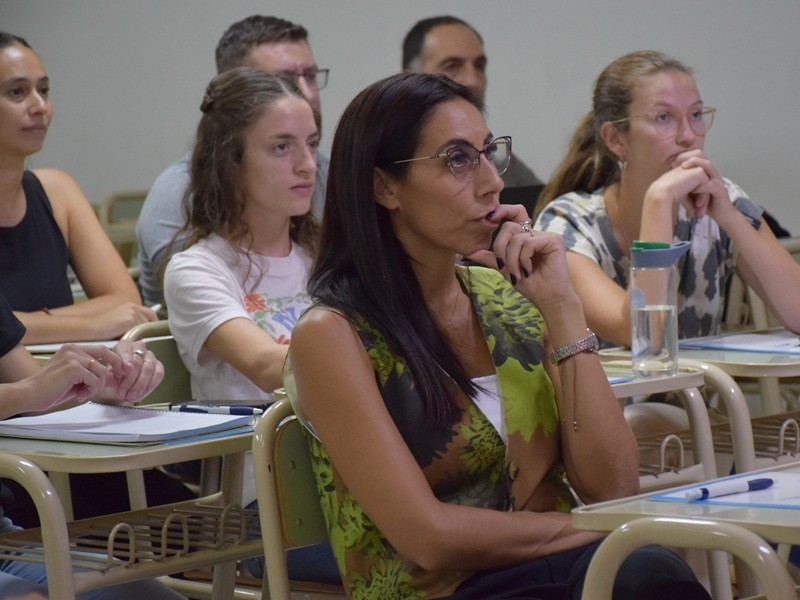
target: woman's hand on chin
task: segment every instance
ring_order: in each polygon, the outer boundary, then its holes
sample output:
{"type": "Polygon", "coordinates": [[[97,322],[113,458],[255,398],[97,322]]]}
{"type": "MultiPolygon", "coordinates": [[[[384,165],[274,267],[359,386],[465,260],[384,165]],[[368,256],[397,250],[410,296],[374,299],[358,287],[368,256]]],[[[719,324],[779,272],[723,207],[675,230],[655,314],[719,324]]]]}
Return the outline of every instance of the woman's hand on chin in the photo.
{"type": "Polygon", "coordinates": [[[504,224],[493,245],[495,255],[499,258],[503,265],[501,271],[516,288],[539,308],[558,305],[568,299],[575,297],[575,292],[569,277],[563,238],[557,234],[532,230],[528,222],[504,224]]]}
{"type": "MultiPolygon", "coordinates": [[[[487,219],[496,224],[499,229],[506,222],[522,223],[526,221],[530,223],[529,227],[532,227],[532,222],[524,206],[522,205],[511,205],[501,204],[493,211],[487,215],[487,219]]],[[[491,249],[481,249],[469,254],[463,256],[463,259],[489,268],[498,269],[502,269],[502,264],[498,259],[498,255],[491,249]]]]}

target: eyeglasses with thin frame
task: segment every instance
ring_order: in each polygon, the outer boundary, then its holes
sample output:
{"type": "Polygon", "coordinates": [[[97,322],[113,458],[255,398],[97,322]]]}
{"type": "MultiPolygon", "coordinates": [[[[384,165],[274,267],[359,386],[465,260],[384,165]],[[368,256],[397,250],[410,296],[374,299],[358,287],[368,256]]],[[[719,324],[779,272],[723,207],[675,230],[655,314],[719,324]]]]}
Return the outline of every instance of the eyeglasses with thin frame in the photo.
{"type": "Polygon", "coordinates": [[[311,88],[318,90],[325,88],[328,82],[329,73],[329,69],[317,69],[300,72],[286,71],[279,72],[276,74],[292,81],[297,85],[301,76],[311,88]]]}
{"type": "Polygon", "coordinates": [[[484,155],[489,162],[494,166],[500,176],[505,172],[510,164],[512,139],[510,136],[503,136],[494,139],[481,150],[465,142],[448,147],[445,151],[433,155],[395,161],[392,164],[397,164],[444,157],[456,180],[466,183],[470,182],[475,176],[480,164],[480,156],[484,155]]]}
{"type": "Polygon", "coordinates": [[[634,115],[610,122],[619,123],[635,118],[646,118],[652,123],[657,134],[663,138],[671,137],[677,134],[685,118],[693,132],[699,136],[705,136],[713,125],[716,109],[712,107],[701,107],[693,109],[684,115],[675,111],[665,110],[657,111],[651,114],[634,115]]]}

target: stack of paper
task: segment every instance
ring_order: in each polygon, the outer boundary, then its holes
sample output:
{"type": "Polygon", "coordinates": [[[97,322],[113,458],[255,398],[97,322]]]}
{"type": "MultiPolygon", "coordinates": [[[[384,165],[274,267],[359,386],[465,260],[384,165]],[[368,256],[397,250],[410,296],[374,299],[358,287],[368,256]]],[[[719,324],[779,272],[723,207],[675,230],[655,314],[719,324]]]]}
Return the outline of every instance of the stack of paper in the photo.
{"type": "Polygon", "coordinates": [[[253,416],[175,412],[145,408],[107,405],[90,402],[70,409],[35,416],[15,418],[0,422],[0,435],[40,439],[68,441],[84,441],[104,443],[153,443],[215,433],[252,426],[253,416]]]}

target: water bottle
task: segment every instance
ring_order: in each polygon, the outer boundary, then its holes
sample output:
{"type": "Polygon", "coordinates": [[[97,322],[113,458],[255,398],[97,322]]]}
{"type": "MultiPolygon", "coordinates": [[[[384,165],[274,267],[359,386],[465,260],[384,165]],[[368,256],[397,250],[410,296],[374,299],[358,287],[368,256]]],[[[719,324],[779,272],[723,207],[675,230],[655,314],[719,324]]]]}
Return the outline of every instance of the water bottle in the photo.
{"type": "Polygon", "coordinates": [[[677,373],[678,361],[677,293],[679,275],[675,263],[689,248],[689,242],[683,242],[673,245],[667,243],[647,242],[637,240],[632,243],[630,276],[631,338],[632,368],[636,376],[649,377],[660,375],[673,375],[677,373]]]}

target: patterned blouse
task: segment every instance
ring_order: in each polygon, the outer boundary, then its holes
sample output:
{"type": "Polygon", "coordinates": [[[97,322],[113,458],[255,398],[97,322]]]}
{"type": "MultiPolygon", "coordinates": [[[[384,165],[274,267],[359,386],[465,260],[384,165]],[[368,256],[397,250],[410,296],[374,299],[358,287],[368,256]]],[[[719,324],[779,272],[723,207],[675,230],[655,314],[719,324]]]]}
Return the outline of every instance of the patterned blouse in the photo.
{"type": "MultiPolygon", "coordinates": [[[[690,249],[676,264],[680,277],[678,292],[678,333],[680,339],[719,334],[721,326],[727,285],[734,271],[737,251],[731,239],[710,216],[689,218],[684,206],[680,206],[673,242],[691,241],[690,249]]],[[[616,241],[603,199],[604,187],[592,193],[570,192],[550,202],[537,219],[535,229],[557,233],[563,236],[567,249],[584,255],[599,265],[607,276],[623,288],[628,289],[630,261],[616,241]]],[[[763,209],[757,205],[733,182],[724,180],[731,200],[735,206],[757,230],[760,226],[763,209]]]]}
{"type": "MultiPolygon", "coordinates": [[[[484,415],[471,400],[463,403],[458,421],[445,429],[431,430],[424,422],[421,399],[415,389],[415,380],[402,357],[392,353],[378,330],[363,320],[354,324],[370,358],[385,405],[439,501],[502,511],[514,510],[569,511],[575,502],[566,484],[560,457],[560,438],[554,388],[541,363],[544,359],[543,320],[538,310],[495,271],[479,267],[458,267],[460,276],[478,316],[497,373],[508,440],[507,445],[484,415]]],[[[332,547],[346,588],[354,600],[391,598],[424,599],[449,595],[472,573],[450,570],[426,571],[399,553],[381,533],[342,482],[323,445],[310,433],[308,437],[318,489],[332,547]]],[[[296,397],[289,353],[284,373],[284,385],[293,404],[296,397]]]]}

